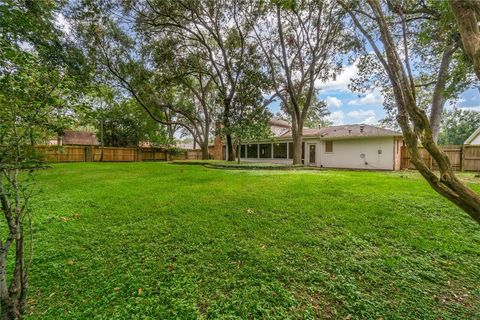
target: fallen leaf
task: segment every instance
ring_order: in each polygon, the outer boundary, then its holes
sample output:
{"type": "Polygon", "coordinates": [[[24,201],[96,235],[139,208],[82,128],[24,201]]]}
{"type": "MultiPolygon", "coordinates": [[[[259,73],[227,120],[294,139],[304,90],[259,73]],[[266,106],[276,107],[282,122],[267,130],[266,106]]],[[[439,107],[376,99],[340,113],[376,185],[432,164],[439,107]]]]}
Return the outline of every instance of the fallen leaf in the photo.
{"type": "Polygon", "coordinates": [[[143,290],[144,289],[140,288],[138,290],[138,295],[141,296],[143,292],[143,290]]]}

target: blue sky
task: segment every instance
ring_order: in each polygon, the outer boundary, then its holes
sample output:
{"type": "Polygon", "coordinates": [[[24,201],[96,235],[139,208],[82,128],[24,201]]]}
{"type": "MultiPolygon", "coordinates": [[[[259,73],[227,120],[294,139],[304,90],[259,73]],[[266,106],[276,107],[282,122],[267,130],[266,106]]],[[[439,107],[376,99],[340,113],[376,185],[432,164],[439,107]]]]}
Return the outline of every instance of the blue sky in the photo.
{"type": "MultiPolygon", "coordinates": [[[[355,65],[352,64],[344,68],[343,72],[337,76],[336,81],[330,81],[326,83],[319,83],[316,87],[320,89],[319,98],[326,101],[331,114],[330,119],[335,124],[347,124],[360,123],[375,124],[385,116],[385,112],[382,105],[382,97],[378,89],[361,96],[349,90],[348,86],[351,79],[355,77],[358,71],[355,65]]],[[[474,110],[480,112],[480,93],[478,89],[469,89],[460,95],[459,101],[451,102],[447,102],[446,108],[451,109],[455,105],[460,108],[474,110]]],[[[279,102],[275,102],[268,107],[275,114],[279,109],[279,102]]]]}

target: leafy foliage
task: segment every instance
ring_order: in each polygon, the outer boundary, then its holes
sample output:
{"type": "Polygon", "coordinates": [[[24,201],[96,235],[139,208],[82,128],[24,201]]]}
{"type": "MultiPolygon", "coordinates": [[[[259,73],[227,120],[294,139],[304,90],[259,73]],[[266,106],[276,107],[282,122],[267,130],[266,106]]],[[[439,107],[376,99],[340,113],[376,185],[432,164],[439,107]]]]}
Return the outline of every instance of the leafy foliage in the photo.
{"type": "Polygon", "coordinates": [[[480,127],[480,113],[476,111],[469,110],[465,110],[454,108],[453,110],[445,112],[444,116],[442,118],[442,130],[439,136],[439,144],[444,144],[446,145],[451,144],[456,145],[463,144],[468,137],[478,128],[480,127]]]}

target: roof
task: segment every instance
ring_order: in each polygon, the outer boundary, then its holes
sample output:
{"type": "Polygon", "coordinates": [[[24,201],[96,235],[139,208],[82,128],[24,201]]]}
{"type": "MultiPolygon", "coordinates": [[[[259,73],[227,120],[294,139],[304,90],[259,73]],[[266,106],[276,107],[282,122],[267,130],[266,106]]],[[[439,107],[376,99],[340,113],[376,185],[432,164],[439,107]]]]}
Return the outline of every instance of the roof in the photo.
{"type": "Polygon", "coordinates": [[[94,132],[82,131],[65,131],[65,132],[62,138],[63,144],[64,145],[99,145],[99,143],[94,132]]]}
{"type": "Polygon", "coordinates": [[[291,126],[289,122],[276,117],[272,117],[269,121],[270,126],[277,126],[286,127],[290,128],[291,126]]]}
{"type": "MultiPolygon", "coordinates": [[[[317,137],[325,139],[359,138],[360,137],[399,137],[403,136],[402,133],[395,131],[370,125],[362,124],[353,124],[349,125],[342,125],[325,127],[316,129],[312,128],[303,128],[303,136],[308,137],[317,137]]],[[[283,138],[292,137],[291,131],[290,131],[279,137],[283,138]]]]}
{"type": "Polygon", "coordinates": [[[480,134],[480,127],[478,128],[465,140],[464,144],[471,144],[476,137],[480,134]]]}

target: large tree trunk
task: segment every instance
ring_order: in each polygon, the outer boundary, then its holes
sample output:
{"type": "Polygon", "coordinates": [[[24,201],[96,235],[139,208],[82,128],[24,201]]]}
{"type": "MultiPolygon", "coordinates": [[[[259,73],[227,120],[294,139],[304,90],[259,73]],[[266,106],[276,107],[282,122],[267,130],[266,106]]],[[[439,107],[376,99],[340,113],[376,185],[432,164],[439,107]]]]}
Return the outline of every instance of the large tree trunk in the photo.
{"type": "Polygon", "coordinates": [[[230,134],[226,134],[226,144],[228,152],[228,157],[227,161],[235,161],[235,151],[233,145],[233,140],[231,135],[230,134]]]}
{"type": "Polygon", "coordinates": [[[100,126],[101,142],[101,146],[100,161],[102,162],[104,158],[104,145],[105,147],[104,140],[104,124],[103,117],[100,122],[100,126]]]}
{"type": "Polygon", "coordinates": [[[445,94],[446,80],[447,82],[449,67],[454,53],[458,47],[457,41],[453,43],[444,50],[434,90],[431,107],[430,119],[430,123],[432,132],[433,140],[437,143],[439,132],[440,132],[441,118],[446,100],[445,94]]]}
{"type": "Polygon", "coordinates": [[[466,53],[472,61],[474,67],[474,71],[478,79],[480,80],[480,35],[477,16],[480,12],[480,2],[477,0],[449,0],[449,3],[452,10],[457,21],[464,49],[466,53]]]}
{"type": "Polygon", "coordinates": [[[293,164],[302,164],[302,152],[303,132],[303,119],[300,118],[296,116],[296,114],[294,110],[292,110],[292,128],[293,150],[293,164]]]}
{"type": "MultiPolygon", "coordinates": [[[[373,12],[373,18],[377,21],[381,40],[385,52],[380,51],[376,41],[356,17],[356,13],[341,0],[337,0],[348,13],[357,27],[363,34],[387,73],[391,83],[398,111],[397,119],[402,131],[410,153],[412,163],[432,187],[436,191],[469,214],[476,222],[480,223],[480,196],[470,189],[456,177],[447,155],[438,147],[433,138],[430,122],[424,110],[418,107],[415,97],[415,88],[413,78],[411,74],[407,52],[403,61],[396,48],[396,43],[393,38],[391,28],[383,12],[383,8],[378,0],[366,0],[373,12]],[[437,164],[439,169],[439,174],[432,171],[422,160],[418,147],[419,141],[437,164]]],[[[406,38],[406,28],[404,27],[404,46],[407,47],[406,38]]],[[[465,1],[457,1],[451,0],[451,3],[464,3],[465,1]]],[[[405,23],[404,17],[402,17],[403,23],[405,23]]]]}
{"type": "Polygon", "coordinates": [[[206,140],[201,146],[202,156],[202,160],[207,160],[209,159],[208,146],[208,140],[206,140]]]}
{"type": "Polygon", "coordinates": [[[9,295],[7,281],[6,268],[7,258],[6,260],[7,253],[2,247],[0,254],[0,296],[2,320],[15,319],[15,314],[13,306],[12,300],[9,295]]]}
{"type": "Polygon", "coordinates": [[[301,133],[297,132],[298,133],[293,136],[293,164],[302,164],[302,139],[303,137],[301,133]]]}
{"type": "Polygon", "coordinates": [[[417,124],[417,130],[423,131],[423,135],[419,136],[423,147],[427,150],[439,167],[440,173],[438,177],[424,162],[420,154],[418,146],[418,137],[408,126],[406,119],[399,118],[399,123],[402,128],[409,152],[411,160],[415,167],[427,181],[434,190],[461,208],[471,216],[476,222],[480,223],[480,197],[457,178],[450,163],[448,156],[442,151],[439,148],[433,140],[430,129],[428,127],[428,123],[425,116],[423,122],[425,126],[419,125],[419,119],[414,120],[417,124]]]}

